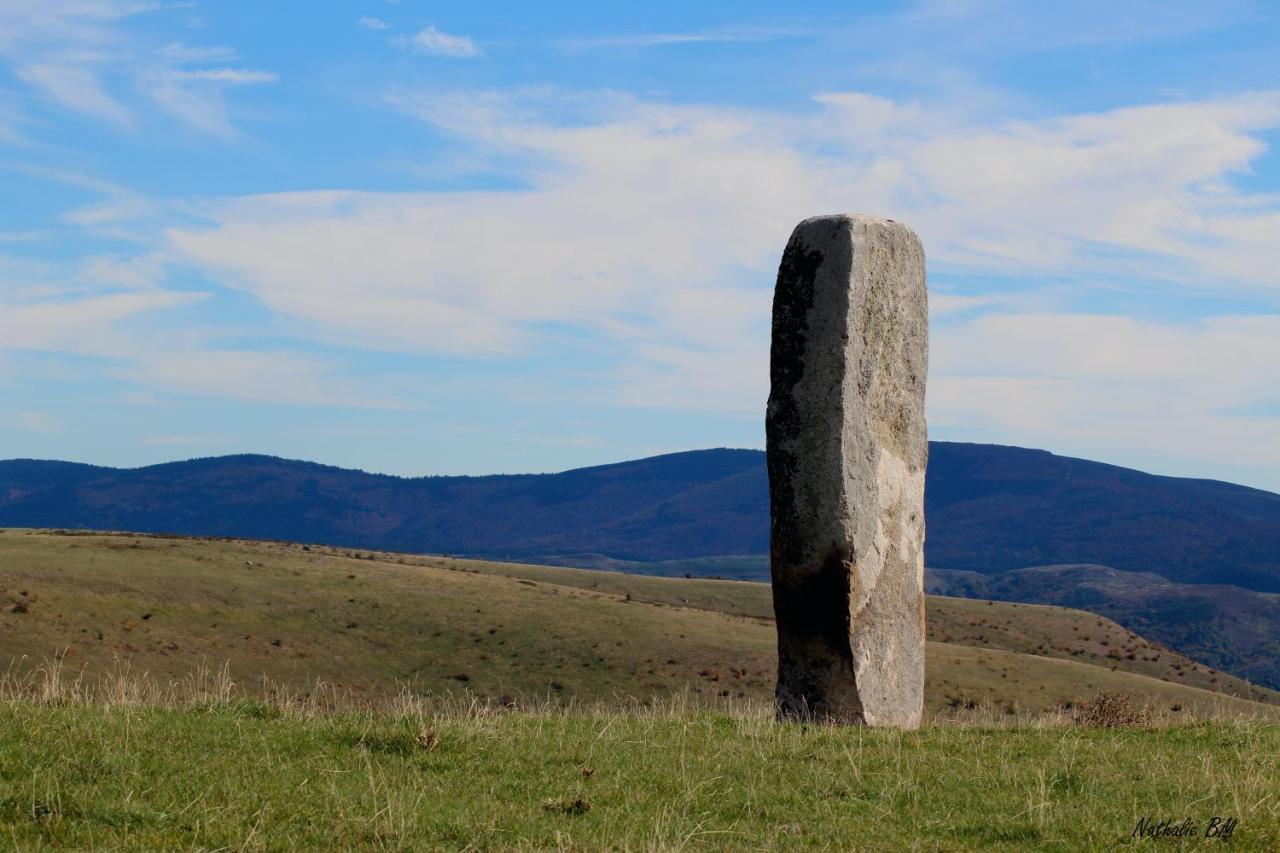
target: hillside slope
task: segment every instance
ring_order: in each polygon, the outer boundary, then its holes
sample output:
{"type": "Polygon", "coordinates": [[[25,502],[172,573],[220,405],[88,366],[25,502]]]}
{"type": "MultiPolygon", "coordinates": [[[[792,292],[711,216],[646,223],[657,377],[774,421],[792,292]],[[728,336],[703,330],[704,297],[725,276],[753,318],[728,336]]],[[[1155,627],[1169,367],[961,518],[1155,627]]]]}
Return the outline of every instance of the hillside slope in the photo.
{"type": "Polygon", "coordinates": [[[1221,585],[1173,583],[1155,574],[1118,571],[1110,567],[1091,565],[1037,566],[990,575],[932,570],[926,573],[926,589],[939,594],[1017,602],[1039,602],[1079,608],[1102,614],[1188,655],[1261,684],[1280,686],[1280,596],[1221,585]]]}
{"type": "MultiPolygon", "coordinates": [[[[651,697],[692,689],[706,697],[769,698],[774,680],[775,638],[768,612],[768,589],[758,584],[649,578],[587,571],[354,552],[279,544],[9,531],[0,535],[0,660],[19,659],[19,669],[61,652],[66,669],[96,675],[127,659],[133,670],[180,678],[198,665],[228,666],[236,679],[252,682],[262,676],[301,690],[318,679],[370,697],[394,694],[406,683],[419,693],[467,689],[482,696],[651,697]]],[[[1222,706],[1278,711],[1280,696],[1196,665],[1092,615],[1067,610],[930,598],[927,703],[931,714],[976,701],[1014,710],[1046,709],[1110,688],[1195,712],[1222,706]]]]}
{"type": "MultiPolygon", "coordinates": [[[[768,496],[762,452],[722,449],[688,452],[546,475],[398,478],[260,456],[231,456],[123,470],[21,460],[0,463],[0,525],[118,530],[283,539],[403,551],[595,563],[599,558],[647,562],[768,552],[768,496]]],[[[931,567],[988,573],[1041,564],[1096,563],[1130,571],[1156,572],[1178,582],[1227,584],[1280,593],[1280,495],[1219,482],[1155,476],[1114,466],[1013,447],[933,442],[925,497],[928,518],[927,561],[931,567]]]]}

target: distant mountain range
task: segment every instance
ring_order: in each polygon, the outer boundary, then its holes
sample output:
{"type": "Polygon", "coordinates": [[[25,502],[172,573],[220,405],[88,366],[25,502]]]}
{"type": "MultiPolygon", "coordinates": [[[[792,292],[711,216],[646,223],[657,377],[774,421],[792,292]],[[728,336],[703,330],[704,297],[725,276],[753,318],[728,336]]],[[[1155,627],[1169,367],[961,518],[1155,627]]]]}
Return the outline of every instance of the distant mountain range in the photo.
{"type": "MultiPolygon", "coordinates": [[[[70,463],[26,460],[0,461],[0,525],[108,529],[281,539],[383,549],[600,565],[601,560],[648,562],[768,553],[768,494],[763,452],[715,448],[544,475],[401,478],[263,456],[229,456],[121,470],[70,463]]],[[[1042,564],[1101,564],[1128,571],[1152,572],[1172,581],[1232,585],[1265,592],[1280,592],[1280,495],[1221,482],[1155,476],[1110,465],[1014,447],[933,442],[927,480],[927,563],[933,568],[991,573],[1042,564]]]]}
{"type": "MultiPolygon", "coordinates": [[[[477,556],[668,575],[683,574],[768,579],[768,497],[763,452],[714,448],[551,474],[402,478],[263,456],[226,456],[123,470],[62,462],[23,460],[0,462],[0,526],[73,528],[275,539],[387,550],[477,556]]],[[[926,489],[928,583],[931,591],[952,595],[1057,604],[1091,610],[1219,668],[1280,689],[1280,532],[1280,495],[1221,482],[1155,476],[1119,467],[1014,447],[933,442],[926,489]]]]}

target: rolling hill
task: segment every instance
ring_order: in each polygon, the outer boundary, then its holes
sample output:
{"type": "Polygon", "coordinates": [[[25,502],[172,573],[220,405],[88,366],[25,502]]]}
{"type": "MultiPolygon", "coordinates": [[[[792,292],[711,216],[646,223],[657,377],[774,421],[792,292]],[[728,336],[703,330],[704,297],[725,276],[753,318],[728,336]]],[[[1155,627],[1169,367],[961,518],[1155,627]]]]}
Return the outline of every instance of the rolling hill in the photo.
{"type": "MultiPolygon", "coordinates": [[[[52,527],[252,537],[415,552],[596,564],[603,560],[649,562],[766,554],[768,547],[768,497],[763,455],[760,451],[719,449],[690,452],[544,475],[400,478],[262,456],[230,456],[123,470],[67,463],[20,460],[0,462],[0,526],[52,527]]],[[[1280,592],[1280,495],[1220,482],[1155,476],[1109,465],[1013,447],[933,442],[925,497],[928,519],[927,562],[931,567],[992,573],[1034,565],[1093,563],[1128,571],[1152,572],[1176,582],[1226,584],[1266,592],[1280,592]]]]}
{"type": "MultiPolygon", "coordinates": [[[[369,697],[396,695],[404,684],[425,695],[463,689],[492,698],[508,695],[595,699],[614,696],[655,697],[690,689],[708,698],[769,698],[776,659],[769,589],[756,583],[657,578],[601,572],[256,542],[10,531],[0,535],[0,661],[17,660],[19,670],[61,653],[65,670],[95,677],[127,660],[134,670],[165,678],[181,678],[199,664],[229,667],[235,679],[251,683],[263,676],[298,691],[320,680],[369,697]]],[[[1227,706],[1280,715],[1280,696],[1188,660],[1101,617],[1068,609],[930,597],[927,708],[934,716],[976,702],[1016,711],[1041,710],[1080,700],[1106,688],[1191,712],[1227,706]]]]}
{"type": "Polygon", "coordinates": [[[1092,614],[1063,608],[930,597],[926,727],[909,732],[778,723],[769,710],[774,641],[766,585],[666,578],[274,543],[24,531],[0,532],[0,658],[19,656],[0,676],[0,833],[20,849],[452,849],[684,849],[918,847],[933,849],[1108,849],[1131,841],[1135,824],[1148,814],[1230,815],[1240,823],[1230,842],[1243,849],[1276,848],[1280,696],[1214,673],[1092,614]],[[1054,708],[1103,691],[1132,696],[1143,716],[1112,723],[1054,708]],[[36,663],[56,649],[62,665],[36,663]]]}
{"type": "Polygon", "coordinates": [[[989,575],[931,569],[926,575],[926,589],[936,594],[1017,602],[1037,602],[1087,610],[1105,616],[1192,657],[1260,684],[1280,685],[1280,596],[1221,585],[1174,583],[1152,573],[1123,572],[1106,566],[1086,565],[1032,567],[989,575]]]}

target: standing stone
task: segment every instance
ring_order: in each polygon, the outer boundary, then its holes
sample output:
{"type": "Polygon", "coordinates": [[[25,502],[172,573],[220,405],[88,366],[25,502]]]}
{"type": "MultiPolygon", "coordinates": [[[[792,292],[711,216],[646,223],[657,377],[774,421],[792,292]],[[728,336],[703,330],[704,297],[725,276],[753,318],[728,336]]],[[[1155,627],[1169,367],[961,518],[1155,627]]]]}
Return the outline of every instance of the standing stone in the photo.
{"type": "Polygon", "coordinates": [[[927,302],[923,248],[911,228],[893,221],[852,214],[814,217],[794,229],[780,263],[773,303],[770,394],[766,416],[767,456],[771,502],[771,565],[779,651],[776,703],[781,718],[911,728],[919,726],[923,702],[925,637],[923,581],[924,495],[927,443],[924,403],[927,368],[927,302]]]}

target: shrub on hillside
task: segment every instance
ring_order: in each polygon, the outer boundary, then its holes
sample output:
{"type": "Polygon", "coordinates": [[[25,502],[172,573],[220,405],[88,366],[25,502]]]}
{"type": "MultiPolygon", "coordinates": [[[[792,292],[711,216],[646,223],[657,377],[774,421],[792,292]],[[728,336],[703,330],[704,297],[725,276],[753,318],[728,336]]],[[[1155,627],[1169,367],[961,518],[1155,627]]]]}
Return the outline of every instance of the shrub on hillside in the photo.
{"type": "Polygon", "coordinates": [[[1072,709],[1072,719],[1077,725],[1095,728],[1123,728],[1144,727],[1150,724],[1150,717],[1147,711],[1135,703],[1128,695],[1103,691],[1072,709]]]}

